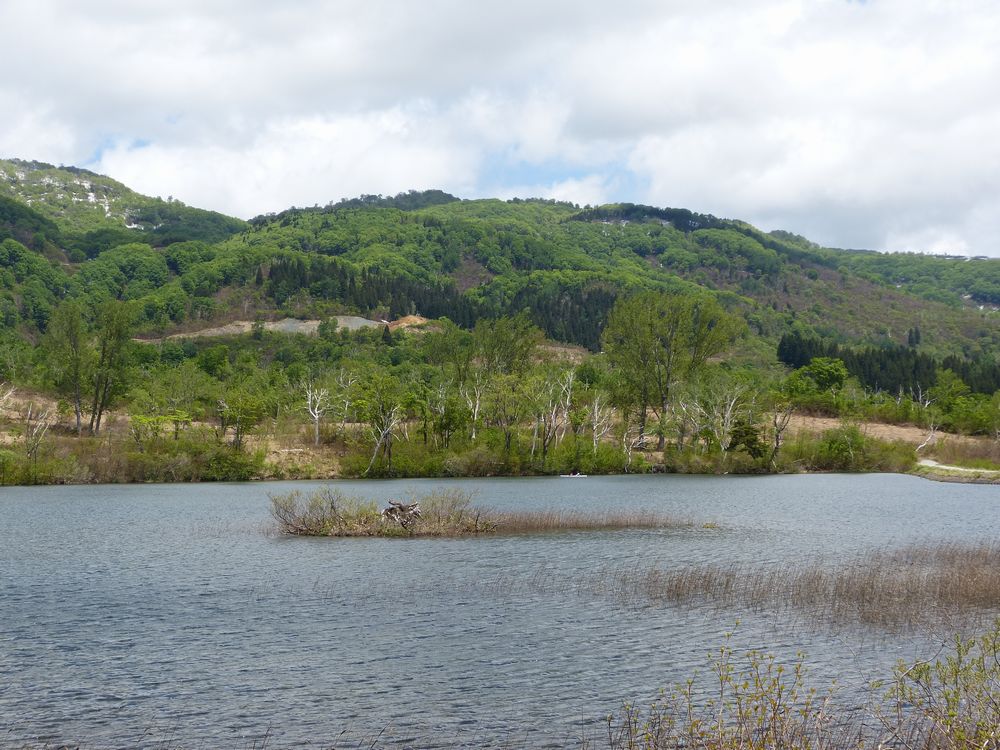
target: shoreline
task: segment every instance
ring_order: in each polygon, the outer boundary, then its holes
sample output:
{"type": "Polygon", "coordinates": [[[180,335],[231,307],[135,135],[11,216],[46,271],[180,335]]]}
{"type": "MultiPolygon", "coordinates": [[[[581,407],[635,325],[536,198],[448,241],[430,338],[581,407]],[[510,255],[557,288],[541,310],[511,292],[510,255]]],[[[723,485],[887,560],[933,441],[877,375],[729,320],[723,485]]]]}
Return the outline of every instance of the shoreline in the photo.
{"type": "Polygon", "coordinates": [[[942,464],[931,459],[921,459],[909,473],[913,475],[933,481],[964,484],[978,484],[991,485],[1000,484],[1000,470],[976,469],[953,465],[942,464]]]}
{"type": "MultiPolygon", "coordinates": [[[[547,478],[566,478],[559,474],[496,474],[484,476],[474,475],[413,475],[365,477],[336,474],[314,475],[307,473],[293,474],[283,472],[275,475],[264,475],[244,480],[207,480],[120,482],[85,481],[73,482],[42,482],[0,485],[0,488],[114,485],[126,486],[223,484],[227,483],[260,484],[279,482],[370,482],[420,480],[432,480],[436,481],[547,478]]],[[[839,474],[894,474],[914,477],[930,481],[961,484],[1000,485],[1000,470],[972,469],[965,467],[941,464],[924,460],[907,471],[863,471],[859,472],[810,470],[791,472],[758,472],[746,473],[722,472],[675,472],[653,471],[637,472],[593,473],[586,478],[649,476],[663,476],[758,478],[777,476],[793,476],[839,474]]]]}

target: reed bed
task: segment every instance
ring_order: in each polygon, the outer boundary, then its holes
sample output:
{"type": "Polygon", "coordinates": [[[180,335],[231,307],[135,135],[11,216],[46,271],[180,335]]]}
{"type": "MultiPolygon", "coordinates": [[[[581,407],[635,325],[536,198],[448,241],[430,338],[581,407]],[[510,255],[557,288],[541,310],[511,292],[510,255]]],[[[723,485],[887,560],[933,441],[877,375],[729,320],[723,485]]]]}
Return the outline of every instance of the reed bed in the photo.
{"type": "Polygon", "coordinates": [[[967,544],[937,543],[907,546],[893,551],[874,551],[840,566],[816,561],[797,568],[767,566],[706,564],[665,568],[641,563],[627,567],[607,567],[554,578],[546,568],[523,574],[501,573],[484,584],[494,595],[505,596],[526,592],[545,595],[568,592],[583,597],[603,596],[630,607],[654,604],[705,604],[727,610],[786,611],[792,607],[816,620],[836,625],[852,623],[898,631],[932,626],[963,627],[1000,612],[1000,542],[986,541],[967,544]]]}
{"type": "Polygon", "coordinates": [[[469,493],[458,490],[440,490],[410,498],[406,506],[419,508],[419,514],[411,513],[402,521],[384,513],[374,501],[345,495],[338,490],[323,488],[308,495],[297,492],[270,496],[272,516],[280,533],[302,536],[360,537],[448,537],[569,532],[693,527],[692,521],[646,511],[585,512],[569,510],[501,511],[473,505],[469,493]]]}
{"type": "Polygon", "coordinates": [[[688,566],[672,569],[651,568],[607,571],[594,579],[591,586],[624,600],[680,603],[701,600],[727,607],[760,608],[794,606],[835,621],[853,620],[886,627],[927,624],[976,611],[989,612],[1000,610],[1000,542],[985,541],[971,544],[943,543],[912,545],[893,551],[874,551],[848,564],[835,567],[814,563],[797,569],[727,565],[688,566]]]}
{"type": "Polygon", "coordinates": [[[571,531],[595,531],[625,529],[644,529],[693,527],[692,522],[656,513],[644,511],[623,511],[589,512],[558,510],[546,510],[544,511],[525,511],[503,512],[494,515],[498,532],[509,534],[520,534],[571,531]]]}

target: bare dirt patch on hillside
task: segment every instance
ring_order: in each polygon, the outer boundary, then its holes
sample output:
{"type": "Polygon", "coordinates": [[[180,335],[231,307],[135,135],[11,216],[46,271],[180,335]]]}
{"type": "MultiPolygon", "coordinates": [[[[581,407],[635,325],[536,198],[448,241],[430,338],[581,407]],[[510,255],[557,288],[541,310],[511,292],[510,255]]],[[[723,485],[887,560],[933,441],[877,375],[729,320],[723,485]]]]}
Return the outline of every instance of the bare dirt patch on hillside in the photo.
{"type": "Polygon", "coordinates": [[[401,329],[419,328],[429,323],[428,319],[418,315],[407,315],[388,323],[389,329],[394,332],[401,329]]]}
{"type": "Polygon", "coordinates": [[[588,350],[584,347],[570,344],[552,343],[545,343],[539,346],[539,351],[542,358],[548,358],[560,362],[570,363],[576,365],[582,363],[588,354],[588,350]]]}
{"type": "MultiPolygon", "coordinates": [[[[148,343],[158,343],[164,340],[175,340],[246,335],[252,332],[256,321],[248,320],[236,320],[223,325],[208,327],[196,330],[179,332],[160,338],[142,338],[138,340],[148,343]]],[[[293,318],[284,318],[276,321],[269,321],[262,323],[264,330],[271,332],[312,336],[317,335],[321,320],[301,320],[293,318]]],[[[386,324],[384,322],[371,320],[358,316],[333,316],[332,320],[336,320],[338,329],[344,329],[354,331],[362,328],[375,327],[386,324]]],[[[408,316],[399,320],[407,321],[397,326],[403,328],[420,324],[416,320],[427,322],[418,316],[408,316]]],[[[391,329],[394,324],[389,323],[391,329]]]]}
{"type": "MultiPolygon", "coordinates": [[[[867,422],[861,422],[856,424],[864,434],[883,440],[900,441],[920,446],[927,438],[930,430],[913,425],[897,425],[867,422]]],[[[789,425],[790,433],[807,433],[814,434],[841,427],[845,424],[842,419],[836,418],[793,415],[789,425]]],[[[942,434],[938,437],[954,440],[975,442],[980,439],[951,435],[942,434]]]]}
{"type": "MultiPolygon", "coordinates": [[[[856,424],[862,432],[873,437],[888,440],[898,440],[910,443],[919,444],[927,437],[928,431],[923,428],[912,425],[894,425],[866,422],[856,424]]],[[[818,433],[842,427],[844,423],[841,419],[832,417],[820,417],[801,415],[796,414],[792,416],[789,426],[790,433],[818,433]]]]}

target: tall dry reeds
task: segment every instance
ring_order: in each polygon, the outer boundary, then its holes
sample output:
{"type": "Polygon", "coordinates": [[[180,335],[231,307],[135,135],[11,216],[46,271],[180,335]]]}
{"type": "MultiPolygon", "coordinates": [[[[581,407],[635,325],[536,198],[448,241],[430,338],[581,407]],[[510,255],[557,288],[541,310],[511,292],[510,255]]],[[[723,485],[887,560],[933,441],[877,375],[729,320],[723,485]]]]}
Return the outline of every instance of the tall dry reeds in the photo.
{"type": "Polygon", "coordinates": [[[795,568],[756,567],[744,565],[703,565],[664,569],[658,567],[605,571],[594,577],[593,585],[622,599],[673,602],[702,600],[728,607],[740,606],[749,608],[794,606],[836,621],[853,621],[890,627],[916,625],[974,611],[993,612],[1000,610],[1000,543],[986,541],[971,544],[945,543],[911,545],[894,551],[874,551],[846,565],[830,566],[817,563],[795,568]]]}
{"type": "Polygon", "coordinates": [[[594,531],[624,529],[638,529],[673,528],[691,526],[692,522],[648,511],[616,511],[590,512],[559,510],[545,510],[541,511],[512,511],[496,513],[497,532],[512,534],[537,533],[572,531],[594,531]]]}
{"type": "Polygon", "coordinates": [[[985,541],[966,544],[954,542],[910,545],[894,551],[873,551],[845,564],[806,563],[797,568],[735,564],[709,564],[668,567],[641,564],[582,571],[554,582],[544,569],[534,574],[500,573],[486,584],[499,595],[525,590],[538,593],[575,592],[580,595],[606,597],[627,605],[704,603],[728,610],[785,610],[792,608],[830,624],[862,624],[900,631],[919,627],[963,625],[1000,612],[1000,542],[985,541]]]}

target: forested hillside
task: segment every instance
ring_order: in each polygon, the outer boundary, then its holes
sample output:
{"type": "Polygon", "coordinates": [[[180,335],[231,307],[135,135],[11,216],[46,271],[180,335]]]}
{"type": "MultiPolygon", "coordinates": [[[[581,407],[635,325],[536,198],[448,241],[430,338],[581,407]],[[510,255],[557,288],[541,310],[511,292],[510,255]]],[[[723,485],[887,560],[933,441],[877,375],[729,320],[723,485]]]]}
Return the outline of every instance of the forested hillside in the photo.
{"type": "Polygon", "coordinates": [[[793,328],[840,345],[906,345],[909,330],[920,328],[922,348],[936,355],[978,356],[992,352],[1000,341],[988,311],[961,304],[960,292],[979,302],[991,300],[990,279],[1000,279],[1000,261],[972,261],[851,253],[823,249],[785,232],[766,234],[747,224],[686,211],[624,204],[582,210],[570,204],[541,201],[462,201],[437,190],[391,197],[365,196],[322,208],[291,209],[245,223],[168,200],[145,198],[112,180],[83,170],[57,168],[33,162],[0,161],[0,237],[15,241],[4,246],[3,324],[30,336],[44,331],[47,313],[62,298],[80,296],[134,300],[140,304],[139,328],[158,332],[236,316],[279,315],[320,318],[336,313],[354,313],[391,319],[407,314],[444,317],[469,327],[477,318],[527,311],[550,338],[596,349],[609,310],[621,293],[642,289],[709,290],[729,309],[743,314],[754,333],[772,342],[793,328]]]}
{"type": "MultiPolygon", "coordinates": [[[[334,439],[359,467],[374,445],[367,470],[401,471],[385,441],[419,421],[424,446],[434,445],[438,472],[450,456],[485,450],[498,471],[549,470],[548,439],[555,447],[572,434],[576,452],[559,465],[581,466],[580,440],[591,439],[593,460],[609,471],[636,446],[694,450],[698,456],[745,450],[744,466],[766,471],[777,466],[781,431],[764,423],[768,409],[794,408],[820,414],[853,414],[985,434],[1000,426],[999,320],[989,304],[1000,261],[891,256],[825,249],[787,232],[763,232],[746,223],[677,209],[621,204],[587,208],[546,200],[463,200],[439,191],[355,198],[322,207],[294,208],[244,221],[137,194],[105,176],[30,162],[0,162],[0,381],[59,399],[66,429],[97,436],[108,413],[125,408],[139,463],[153,460],[148,448],[169,423],[177,440],[193,424],[216,423],[210,444],[238,451],[218,454],[223,469],[202,467],[192,456],[216,455],[197,442],[178,477],[223,478],[253,473],[242,460],[248,433],[283,414],[314,414],[316,392],[341,394],[340,425],[365,424],[369,439],[339,431],[334,439]],[[358,315],[381,322],[415,315],[433,322],[413,335],[386,326],[356,333],[337,329],[337,315],[358,315]],[[170,338],[240,320],[253,334],[223,338],[170,338]],[[314,336],[266,331],[263,322],[287,317],[313,321],[314,336]],[[618,429],[618,448],[601,447],[618,429]],[[572,346],[556,356],[552,341],[572,346]]],[[[312,418],[318,444],[322,416],[312,418]]],[[[164,478],[162,465],[143,477],[164,478]]]]}

